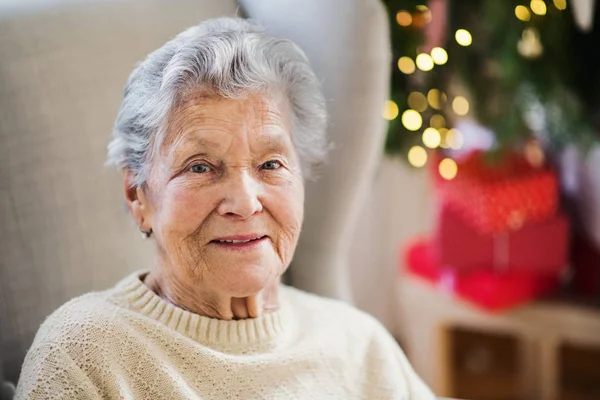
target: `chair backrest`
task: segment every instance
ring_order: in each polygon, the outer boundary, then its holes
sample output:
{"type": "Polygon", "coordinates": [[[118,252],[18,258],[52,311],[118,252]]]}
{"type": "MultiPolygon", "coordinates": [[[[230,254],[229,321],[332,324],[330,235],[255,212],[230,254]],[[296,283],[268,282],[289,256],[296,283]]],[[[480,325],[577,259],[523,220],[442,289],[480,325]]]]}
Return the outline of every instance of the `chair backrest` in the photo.
{"type": "MultiPolygon", "coordinates": [[[[6,378],[16,383],[24,355],[44,317],[71,298],[88,291],[108,288],[130,271],[149,266],[152,250],[139,236],[123,207],[121,180],[117,172],[103,167],[108,138],[121,98],[123,85],[135,63],[181,30],[205,19],[242,13],[234,0],[35,0],[54,7],[20,9],[3,14],[0,2],[0,170],[4,174],[0,182],[0,357],[6,378]]],[[[239,0],[246,14],[264,24],[271,32],[289,37],[305,50],[323,84],[330,115],[330,133],[336,147],[321,181],[307,186],[305,224],[292,266],[292,285],[330,297],[350,298],[346,255],[361,202],[374,175],[383,144],[385,124],[379,113],[389,89],[390,54],[386,15],[380,0],[239,0]]]]}
{"type": "Polygon", "coordinates": [[[305,219],[297,250],[290,268],[291,282],[296,287],[319,294],[351,301],[352,297],[349,275],[350,249],[358,218],[373,181],[382,153],[386,130],[386,122],[381,116],[382,107],[389,94],[391,58],[388,18],[381,0],[239,0],[243,8],[253,18],[257,19],[272,32],[289,37],[303,48],[322,82],[330,117],[329,132],[334,146],[329,163],[322,176],[317,182],[308,182],[306,190],[305,219]]]}
{"type": "Polygon", "coordinates": [[[148,266],[152,252],[142,240],[124,209],[120,178],[117,172],[104,167],[107,143],[121,98],[124,84],[135,63],[185,28],[206,19],[225,15],[234,16],[239,6],[234,0],[114,0],[101,2],[54,2],[53,7],[21,10],[0,15],[0,170],[3,176],[0,180],[0,352],[6,379],[16,382],[22,360],[42,320],[64,302],[87,291],[110,287],[130,271],[148,266]]]}

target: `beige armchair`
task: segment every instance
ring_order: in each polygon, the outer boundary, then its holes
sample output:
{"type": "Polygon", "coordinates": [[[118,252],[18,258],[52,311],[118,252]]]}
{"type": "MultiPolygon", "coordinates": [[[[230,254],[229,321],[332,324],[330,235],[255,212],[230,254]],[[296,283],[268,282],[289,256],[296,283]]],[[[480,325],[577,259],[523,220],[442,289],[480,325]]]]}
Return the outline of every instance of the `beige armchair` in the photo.
{"type": "Polygon", "coordinates": [[[305,49],[323,83],[331,115],[330,133],[336,147],[322,181],[308,186],[306,221],[292,268],[292,284],[325,295],[350,299],[345,257],[356,214],[380,156],[386,127],[379,113],[387,94],[390,60],[386,20],[383,6],[376,0],[244,0],[240,5],[232,0],[140,0],[103,1],[53,0],[20,2],[0,3],[0,172],[0,282],[0,368],[8,381],[17,382],[22,360],[41,321],[64,302],[87,291],[107,288],[131,271],[149,265],[152,245],[142,241],[124,210],[119,173],[103,167],[106,146],[126,79],[135,62],[184,28],[211,17],[245,13],[266,25],[271,31],[289,36],[305,49]]]}

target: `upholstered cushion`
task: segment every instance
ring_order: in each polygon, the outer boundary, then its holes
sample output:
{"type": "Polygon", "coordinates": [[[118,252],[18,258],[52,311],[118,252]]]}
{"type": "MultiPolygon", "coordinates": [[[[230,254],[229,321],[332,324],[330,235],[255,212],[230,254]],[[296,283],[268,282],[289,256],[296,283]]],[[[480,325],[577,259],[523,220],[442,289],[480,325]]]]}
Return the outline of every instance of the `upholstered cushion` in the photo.
{"type": "Polygon", "coordinates": [[[304,49],[312,63],[315,71],[322,81],[330,116],[329,133],[334,145],[329,164],[318,182],[307,184],[305,220],[300,239],[290,270],[292,285],[325,296],[351,300],[348,254],[357,222],[357,218],[373,181],[382,153],[386,127],[381,111],[389,92],[391,57],[387,17],[383,4],[378,0],[240,0],[243,9],[273,32],[291,38],[304,49]]]}
{"type": "Polygon", "coordinates": [[[119,173],[103,167],[106,147],[126,79],[136,62],[183,29],[207,18],[235,14],[238,5],[232,0],[121,0],[101,2],[64,2],[47,8],[19,10],[18,14],[0,15],[0,225],[0,349],[6,378],[16,383],[22,360],[41,321],[61,304],[84,292],[108,287],[133,270],[148,265],[151,253],[124,210],[119,173]]]}

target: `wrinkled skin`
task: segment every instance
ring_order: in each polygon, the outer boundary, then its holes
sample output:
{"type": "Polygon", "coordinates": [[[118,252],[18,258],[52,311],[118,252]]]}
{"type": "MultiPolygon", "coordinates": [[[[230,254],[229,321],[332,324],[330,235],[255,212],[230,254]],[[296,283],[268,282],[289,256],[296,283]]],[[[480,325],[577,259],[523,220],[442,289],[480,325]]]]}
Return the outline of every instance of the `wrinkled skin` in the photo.
{"type": "Polygon", "coordinates": [[[157,251],[156,264],[144,281],[157,294],[177,306],[201,315],[228,320],[254,317],[278,309],[277,288],[282,274],[290,263],[296,246],[303,218],[304,186],[299,160],[291,140],[291,115],[287,99],[279,93],[254,94],[242,99],[226,99],[197,90],[185,97],[171,113],[165,139],[151,161],[151,169],[146,185],[131,188],[131,172],[124,170],[125,195],[131,214],[141,230],[152,229],[157,251]],[[263,237],[250,245],[234,246],[217,240],[240,235],[263,237]]]}

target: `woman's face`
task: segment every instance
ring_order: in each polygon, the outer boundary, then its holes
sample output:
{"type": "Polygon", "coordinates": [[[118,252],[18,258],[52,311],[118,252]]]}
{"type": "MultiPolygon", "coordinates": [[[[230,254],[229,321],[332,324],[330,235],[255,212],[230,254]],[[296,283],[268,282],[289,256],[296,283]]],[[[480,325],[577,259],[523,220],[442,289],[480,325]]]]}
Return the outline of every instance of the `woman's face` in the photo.
{"type": "Polygon", "coordinates": [[[148,204],[144,212],[144,219],[153,230],[164,272],[178,282],[189,286],[188,290],[201,289],[235,297],[245,297],[256,293],[278,279],[290,263],[296,246],[303,218],[304,186],[298,158],[291,141],[291,116],[287,99],[280,95],[255,95],[236,100],[204,96],[198,92],[187,97],[171,115],[165,141],[154,160],[144,193],[148,204]]]}

